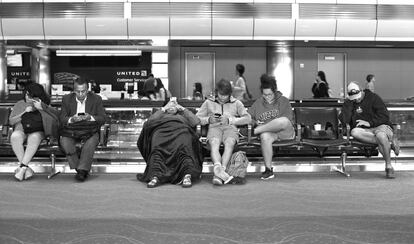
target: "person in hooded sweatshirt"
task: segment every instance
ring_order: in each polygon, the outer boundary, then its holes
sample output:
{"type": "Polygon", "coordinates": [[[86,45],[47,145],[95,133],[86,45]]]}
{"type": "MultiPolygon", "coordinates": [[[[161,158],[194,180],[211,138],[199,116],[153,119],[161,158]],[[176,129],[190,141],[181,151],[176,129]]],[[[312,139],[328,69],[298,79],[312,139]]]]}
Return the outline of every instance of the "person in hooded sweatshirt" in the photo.
{"type": "Polygon", "coordinates": [[[236,126],[241,125],[249,124],[251,120],[250,116],[247,112],[242,102],[231,96],[232,92],[232,87],[230,81],[222,79],[216,84],[216,97],[209,97],[201,106],[196,115],[200,120],[201,125],[210,125],[207,134],[207,139],[210,146],[211,158],[214,165],[214,176],[212,182],[215,185],[220,185],[229,183],[233,178],[225,170],[229,162],[233,152],[234,147],[239,140],[239,134],[236,126]],[[224,151],[221,156],[219,149],[222,142],[224,146],[224,151]]]}
{"type": "Polygon", "coordinates": [[[343,124],[349,124],[351,128],[351,135],[358,140],[367,143],[377,144],[380,151],[385,161],[385,166],[386,178],[395,178],[394,170],[391,164],[390,150],[394,150],[395,155],[399,156],[399,143],[397,139],[394,135],[392,124],[390,121],[389,113],[383,101],[379,96],[368,89],[363,90],[357,82],[354,81],[349,83],[347,89],[348,97],[345,101],[341,110],[340,119],[343,124]]]}
{"type": "Polygon", "coordinates": [[[272,143],[277,140],[293,139],[295,136],[295,132],[293,124],[293,115],[292,108],[288,99],[281,94],[277,89],[276,79],[274,77],[263,74],[260,78],[261,85],[260,88],[262,96],[255,101],[253,105],[249,108],[248,113],[252,116],[252,121],[256,126],[253,133],[256,135],[260,135],[262,153],[264,160],[265,170],[262,174],[261,179],[265,180],[274,178],[274,174],[272,166],[273,150],[272,143]]]}

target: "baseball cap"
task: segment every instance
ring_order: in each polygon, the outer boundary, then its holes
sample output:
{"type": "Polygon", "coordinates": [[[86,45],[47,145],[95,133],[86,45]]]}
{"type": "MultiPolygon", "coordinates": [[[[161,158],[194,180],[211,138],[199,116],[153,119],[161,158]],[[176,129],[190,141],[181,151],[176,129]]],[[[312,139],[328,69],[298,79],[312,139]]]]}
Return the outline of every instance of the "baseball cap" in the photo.
{"type": "Polygon", "coordinates": [[[362,94],[361,93],[361,89],[357,83],[352,82],[348,85],[347,89],[348,97],[350,100],[356,100],[360,98],[361,98],[362,94]]]}

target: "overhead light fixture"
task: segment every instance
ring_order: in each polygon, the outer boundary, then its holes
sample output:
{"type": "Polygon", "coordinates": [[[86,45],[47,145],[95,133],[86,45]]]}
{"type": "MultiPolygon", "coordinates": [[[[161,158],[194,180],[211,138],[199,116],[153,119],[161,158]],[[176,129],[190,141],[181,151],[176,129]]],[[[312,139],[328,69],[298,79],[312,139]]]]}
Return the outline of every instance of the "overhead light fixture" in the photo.
{"type": "Polygon", "coordinates": [[[124,5],[124,18],[126,19],[130,19],[132,15],[131,6],[131,2],[125,2],[124,5]]]}
{"type": "Polygon", "coordinates": [[[56,50],[56,56],[141,56],[143,51],[139,50],[56,50]]]}

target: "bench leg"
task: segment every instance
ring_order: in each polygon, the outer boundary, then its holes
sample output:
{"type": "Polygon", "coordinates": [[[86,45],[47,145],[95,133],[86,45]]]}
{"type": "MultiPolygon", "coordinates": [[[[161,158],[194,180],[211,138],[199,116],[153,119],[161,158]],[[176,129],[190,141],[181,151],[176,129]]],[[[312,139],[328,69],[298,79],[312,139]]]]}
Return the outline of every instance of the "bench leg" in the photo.
{"type": "Polygon", "coordinates": [[[50,179],[54,177],[55,176],[60,173],[60,171],[56,171],[55,165],[56,161],[56,157],[55,153],[51,153],[50,157],[51,159],[51,171],[49,175],[48,174],[48,179],[50,179]]]}
{"type": "Polygon", "coordinates": [[[341,164],[340,168],[336,167],[335,168],[334,170],[339,173],[347,177],[350,177],[350,174],[346,172],[346,163],[347,153],[345,152],[343,152],[341,156],[341,164]]]}

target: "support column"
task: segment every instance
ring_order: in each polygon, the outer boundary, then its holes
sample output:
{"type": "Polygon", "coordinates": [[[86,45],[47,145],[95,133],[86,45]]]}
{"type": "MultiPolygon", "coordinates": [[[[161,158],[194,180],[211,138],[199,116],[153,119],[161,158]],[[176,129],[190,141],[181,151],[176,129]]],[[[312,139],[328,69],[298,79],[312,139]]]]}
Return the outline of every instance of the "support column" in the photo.
{"type": "Polygon", "coordinates": [[[32,60],[31,73],[31,79],[35,82],[40,84],[44,86],[47,93],[51,95],[51,87],[50,66],[50,52],[47,48],[43,48],[41,49],[32,49],[31,60],[32,60]]]}
{"type": "Polygon", "coordinates": [[[5,42],[0,42],[0,100],[6,99],[7,95],[7,64],[6,49],[6,45],[3,43],[5,42]]]}
{"type": "Polygon", "coordinates": [[[278,90],[282,92],[284,96],[285,96],[289,99],[293,99],[293,48],[287,44],[284,44],[284,42],[276,43],[276,46],[269,46],[267,49],[267,73],[276,77],[278,88],[278,90]]]}

